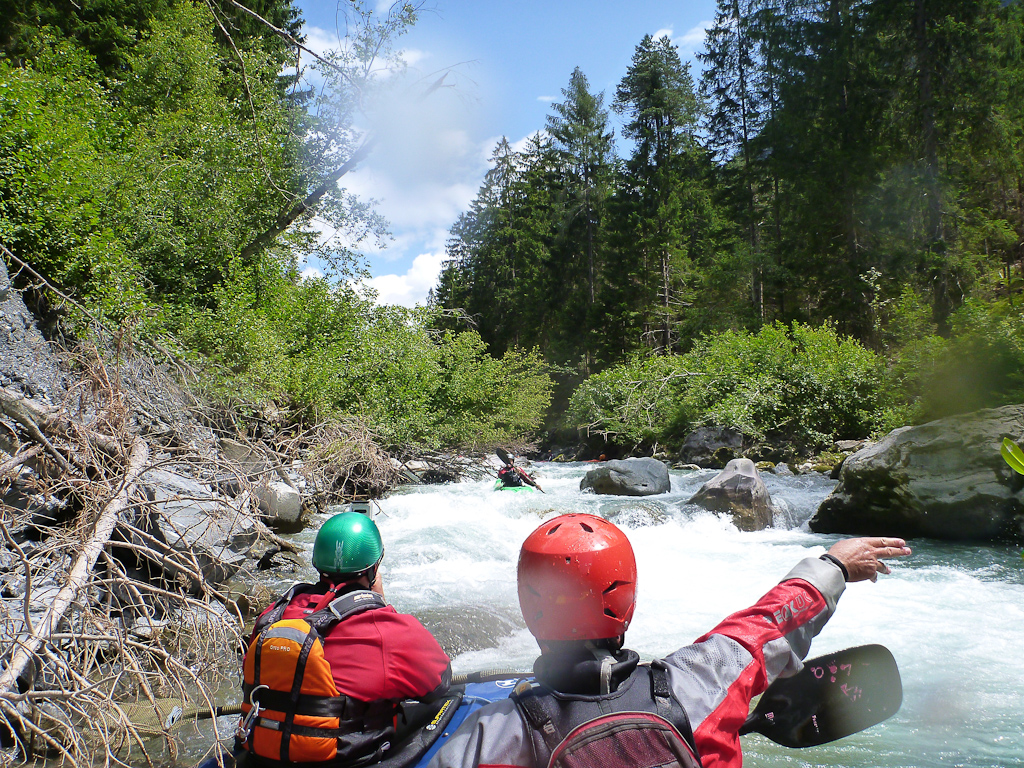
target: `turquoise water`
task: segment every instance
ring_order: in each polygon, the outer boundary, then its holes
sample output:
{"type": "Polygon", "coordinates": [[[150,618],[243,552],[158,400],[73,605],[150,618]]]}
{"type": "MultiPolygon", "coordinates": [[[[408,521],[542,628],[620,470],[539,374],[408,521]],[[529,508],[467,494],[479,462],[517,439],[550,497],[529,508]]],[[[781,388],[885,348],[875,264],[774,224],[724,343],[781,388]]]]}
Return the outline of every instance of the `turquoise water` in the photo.
{"type": "MultiPolygon", "coordinates": [[[[805,523],[835,483],[819,475],[765,479],[779,512],[774,529],[744,534],[722,519],[684,503],[715,471],[672,472],[672,492],[643,500],[580,494],[579,481],[592,464],[540,464],[532,467],[546,494],[496,493],[490,481],[402,489],[380,503],[376,518],[385,539],[385,592],[396,608],[420,616],[450,652],[456,672],[502,667],[529,669],[538,651],[520,618],[515,585],[515,566],[521,542],[543,518],[571,510],[601,514],[626,529],[638,557],[639,604],[626,643],[646,658],[664,655],[699,636],[731,612],[751,604],[778,581],[802,557],[821,554],[837,537],[810,533],[805,523]]],[[[1018,547],[955,545],[919,539],[911,542],[915,555],[892,564],[893,573],[873,583],[850,584],[834,617],[815,641],[810,655],[866,643],[882,643],[894,653],[901,670],[905,700],[899,713],[886,723],[829,746],[790,751],[756,735],[743,738],[746,768],[789,766],[869,766],[896,768],[1024,766],[1024,565],[1018,547]]],[[[315,527],[294,538],[310,548],[315,527]]]]}

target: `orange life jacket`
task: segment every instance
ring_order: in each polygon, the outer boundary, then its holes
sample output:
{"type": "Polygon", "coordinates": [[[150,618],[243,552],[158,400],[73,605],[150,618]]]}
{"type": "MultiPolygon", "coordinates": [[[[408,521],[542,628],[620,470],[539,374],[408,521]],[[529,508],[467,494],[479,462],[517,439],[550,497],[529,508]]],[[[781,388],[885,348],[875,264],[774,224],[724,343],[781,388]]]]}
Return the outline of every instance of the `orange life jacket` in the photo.
{"type": "Polygon", "coordinates": [[[352,615],[387,606],[384,600],[377,592],[358,590],[342,595],[304,619],[281,619],[285,609],[296,594],[313,589],[313,584],[292,587],[256,624],[256,635],[245,654],[242,716],[236,736],[237,744],[263,761],[275,763],[304,763],[353,762],[368,757],[375,762],[389,746],[388,739],[394,733],[393,706],[388,702],[364,702],[339,694],[329,663],[325,657],[322,639],[334,625],[352,615]]]}

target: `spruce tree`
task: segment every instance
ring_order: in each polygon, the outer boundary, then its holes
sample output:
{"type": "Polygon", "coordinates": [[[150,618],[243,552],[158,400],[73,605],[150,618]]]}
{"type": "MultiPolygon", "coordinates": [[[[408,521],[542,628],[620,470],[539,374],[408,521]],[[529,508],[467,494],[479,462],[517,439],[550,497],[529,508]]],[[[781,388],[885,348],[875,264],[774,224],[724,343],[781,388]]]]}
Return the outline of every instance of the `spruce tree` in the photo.
{"type": "Polygon", "coordinates": [[[571,75],[569,86],[563,90],[564,101],[552,104],[553,114],[548,116],[546,129],[552,140],[552,155],[558,180],[554,214],[557,233],[549,267],[552,272],[550,301],[558,310],[563,362],[581,363],[584,376],[588,373],[593,358],[594,310],[598,282],[606,246],[607,224],[607,202],[613,190],[615,163],[613,132],[608,128],[609,116],[603,104],[603,94],[590,94],[588,80],[577,67],[571,75]]]}
{"type": "Polygon", "coordinates": [[[664,37],[655,39],[648,35],[638,45],[629,68],[617,89],[613,108],[627,119],[622,134],[634,142],[633,152],[625,164],[618,225],[620,236],[614,285],[609,285],[610,304],[621,304],[616,310],[625,334],[664,354],[672,350],[678,341],[674,326],[688,302],[684,290],[694,259],[700,256],[709,228],[709,202],[705,181],[704,154],[696,139],[700,107],[688,65],[680,60],[676,46],[664,37]]]}

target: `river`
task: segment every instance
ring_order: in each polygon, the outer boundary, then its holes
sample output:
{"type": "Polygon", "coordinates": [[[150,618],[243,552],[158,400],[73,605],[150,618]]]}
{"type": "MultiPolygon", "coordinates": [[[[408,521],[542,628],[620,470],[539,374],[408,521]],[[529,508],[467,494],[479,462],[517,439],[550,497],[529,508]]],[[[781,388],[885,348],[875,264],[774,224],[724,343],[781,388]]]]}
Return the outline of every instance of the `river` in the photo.
{"type": "MultiPolygon", "coordinates": [[[[780,511],[774,529],[743,534],[725,520],[684,503],[715,471],[672,471],[672,492],[643,500],[581,494],[578,483],[591,464],[538,463],[532,468],[547,493],[495,492],[490,481],[403,488],[378,503],[376,518],[385,541],[385,595],[398,609],[418,616],[450,651],[456,673],[497,667],[529,670],[538,651],[520,616],[514,580],[520,542],[545,518],[564,511],[600,514],[626,530],[636,552],[639,572],[638,607],[626,643],[646,659],[664,655],[699,636],[732,611],[751,605],[803,557],[820,555],[837,537],[810,533],[806,523],[835,482],[820,475],[764,478],[780,511]]],[[[752,768],[831,766],[893,768],[1006,768],[1024,763],[1024,565],[1018,548],[914,540],[914,555],[892,563],[892,575],[848,586],[836,614],[813,643],[811,656],[860,644],[881,643],[894,652],[904,685],[904,706],[890,721],[833,744],[804,750],[785,749],[758,735],[744,737],[745,767],[752,768]]],[[[316,531],[315,526],[292,538],[309,551],[316,531]]],[[[314,578],[311,570],[295,574],[300,578],[314,578]]]]}

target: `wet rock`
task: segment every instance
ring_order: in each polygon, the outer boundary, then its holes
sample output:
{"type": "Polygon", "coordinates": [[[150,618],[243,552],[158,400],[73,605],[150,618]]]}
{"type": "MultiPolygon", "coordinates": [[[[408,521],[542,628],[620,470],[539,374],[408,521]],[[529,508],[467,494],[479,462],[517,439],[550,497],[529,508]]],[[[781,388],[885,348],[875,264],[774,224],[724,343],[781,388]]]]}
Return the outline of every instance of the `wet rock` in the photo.
{"type": "Polygon", "coordinates": [[[504,638],[523,628],[523,620],[518,611],[506,612],[491,606],[463,605],[442,609],[419,611],[415,616],[434,636],[445,651],[451,658],[467,652],[494,647],[504,638]]]}
{"type": "Polygon", "coordinates": [[[669,518],[669,509],[664,505],[656,501],[620,501],[602,506],[600,512],[601,516],[621,527],[627,527],[631,529],[663,524],[669,518]]]}
{"type": "Polygon", "coordinates": [[[687,436],[677,458],[682,463],[696,464],[703,468],[722,468],[732,459],[738,456],[743,451],[744,439],[742,433],[734,429],[723,427],[701,427],[687,436]]]}
{"type": "Polygon", "coordinates": [[[610,461],[588,472],[580,482],[580,489],[598,494],[633,496],[648,496],[668,492],[671,488],[668,469],[664,463],[652,458],[629,458],[631,459],[610,461]]]}
{"type": "Polygon", "coordinates": [[[809,524],[815,532],[896,536],[907,538],[922,536],[957,541],[1024,540],[1024,477],[1015,474],[1001,458],[1000,447],[1004,436],[1019,442],[1024,434],[1024,405],[1012,405],[937,420],[924,425],[896,429],[879,442],[848,457],[843,463],[835,491],[824,500],[809,524]]]}
{"type": "Polygon", "coordinates": [[[687,503],[699,505],[713,512],[730,513],[738,529],[745,531],[761,530],[772,526],[775,512],[768,491],[753,462],[748,458],[730,460],[723,471],[703,485],[687,503]]]}

